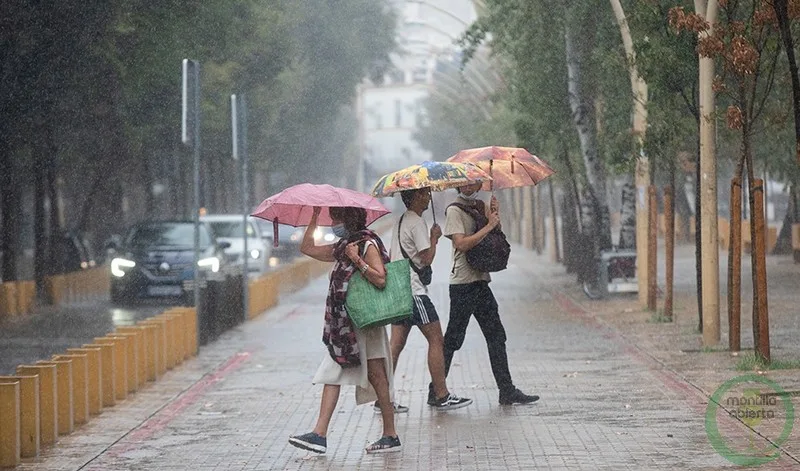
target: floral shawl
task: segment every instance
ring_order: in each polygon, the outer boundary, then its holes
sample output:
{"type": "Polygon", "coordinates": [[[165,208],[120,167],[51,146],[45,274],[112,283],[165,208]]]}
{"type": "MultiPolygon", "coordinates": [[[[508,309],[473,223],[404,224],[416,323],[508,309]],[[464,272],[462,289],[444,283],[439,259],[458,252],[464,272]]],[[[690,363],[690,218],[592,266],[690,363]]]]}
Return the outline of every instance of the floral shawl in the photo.
{"type": "Polygon", "coordinates": [[[322,341],[326,345],[333,360],[342,367],[355,367],[360,365],[359,348],[355,331],[345,307],[349,278],[358,270],[345,254],[346,245],[355,241],[359,241],[360,250],[363,255],[366,241],[371,240],[376,244],[384,263],[389,263],[389,256],[383,243],[377,234],[370,230],[365,229],[352,234],[336,243],[333,254],[336,260],[330,279],[328,295],[326,300],[325,319],[322,341]]]}

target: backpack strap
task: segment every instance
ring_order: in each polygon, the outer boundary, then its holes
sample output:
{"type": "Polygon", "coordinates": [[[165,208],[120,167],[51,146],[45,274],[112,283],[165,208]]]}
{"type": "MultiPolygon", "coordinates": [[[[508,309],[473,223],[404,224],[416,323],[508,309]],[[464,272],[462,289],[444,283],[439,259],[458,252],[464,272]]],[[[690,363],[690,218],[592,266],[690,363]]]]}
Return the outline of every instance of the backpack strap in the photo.
{"type": "Polygon", "coordinates": [[[475,206],[471,206],[456,202],[452,203],[447,207],[454,206],[460,209],[472,217],[476,224],[476,232],[484,227],[488,223],[488,219],[485,215],[485,206],[482,200],[477,200],[475,206]]]}

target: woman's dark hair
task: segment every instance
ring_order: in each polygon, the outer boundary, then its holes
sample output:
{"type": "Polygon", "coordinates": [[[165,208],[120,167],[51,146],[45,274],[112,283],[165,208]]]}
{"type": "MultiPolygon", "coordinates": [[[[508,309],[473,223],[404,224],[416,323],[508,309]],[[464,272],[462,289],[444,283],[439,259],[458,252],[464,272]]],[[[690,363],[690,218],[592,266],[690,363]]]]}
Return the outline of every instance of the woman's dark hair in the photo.
{"type": "Polygon", "coordinates": [[[330,207],[329,212],[331,218],[337,221],[341,221],[346,229],[351,232],[356,232],[366,228],[366,212],[363,208],[349,207],[330,207]]]}

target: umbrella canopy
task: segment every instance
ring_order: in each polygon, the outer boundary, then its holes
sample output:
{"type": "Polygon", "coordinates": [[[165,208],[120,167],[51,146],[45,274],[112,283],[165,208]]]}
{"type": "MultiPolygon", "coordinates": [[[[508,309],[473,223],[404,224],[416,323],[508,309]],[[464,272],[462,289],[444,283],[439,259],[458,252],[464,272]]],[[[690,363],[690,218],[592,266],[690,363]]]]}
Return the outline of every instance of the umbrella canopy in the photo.
{"type": "Polygon", "coordinates": [[[288,188],[264,200],[251,215],[276,223],[288,224],[296,227],[308,225],[311,219],[314,207],[318,206],[322,208],[317,223],[321,226],[332,226],[333,222],[330,216],[328,208],[335,207],[354,207],[366,209],[366,225],[391,212],[373,197],[367,194],[353,190],[336,187],[326,184],[317,184],[303,183],[288,188]]]}
{"type": "Polygon", "coordinates": [[[492,176],[492,181],[484,184],[483,189],[488,191],[493,190],[526,186],[534,186],[555,172],[547,163],[522,148],[494,146],[463,150],[452,156],[446,161],[451,162],[469,162],[477,165],[492,176]]]}
{"type": "Polygon", "coordinates": [[[372,195],[380,197],[389,196],[400,191],[424,188],[430,188],[434,191],[438,191],[463,186],[471,183],[488,181],[492,178],[477,166],[469,163],[441,162],[426,161],[388,174],[380,178],[373,188],[372,195]]]}

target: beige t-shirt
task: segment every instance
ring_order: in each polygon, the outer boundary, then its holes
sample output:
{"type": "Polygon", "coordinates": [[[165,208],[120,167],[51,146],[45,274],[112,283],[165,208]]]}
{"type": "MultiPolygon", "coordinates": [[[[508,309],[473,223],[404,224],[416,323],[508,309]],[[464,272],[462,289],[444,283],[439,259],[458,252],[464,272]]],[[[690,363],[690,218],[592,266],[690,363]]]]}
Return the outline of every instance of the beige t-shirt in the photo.
{"type": "MultiPolygon", "coordinates": [[[[419,268],[423,267],[419,253],[430,248],[430,234],[426,221],[414,211],[408,210],[404,214],[402,220],[402,231],[400,231],[400,218],[395,222],[393,233],[390,253],[391,261],[404,259],[400,246],[401,242],[403,248],[416,266],[419,268]]],[[[413,295],[427,295],[428,291],[427,286],[423,285],[415,271],[411,268],[411,284],[413,295]]]]}
{"type": "MultiPolygon", "coordinates": [[[[491,281],[490,273],[477,271],[468,264],[465,253],[458,251],[453,245],[453,263],[450,275],[450,284],[464,284],[479,281],[491,281]]],[[[474,220],[470,215],[459,208],[454,206],[449,206],[446,211],[446,217],[445,226],[442,234],[451,239],[454,234],[462,234],[466,236],[473,235],[476,231],[476,224],[474,220]]],[[[456,202],[467,205],[471,205],[475,203],[459,195],[456,200],[456,202]]]]}

